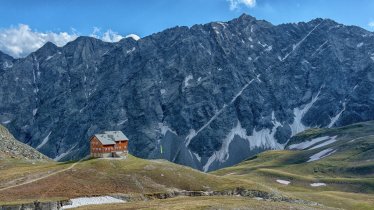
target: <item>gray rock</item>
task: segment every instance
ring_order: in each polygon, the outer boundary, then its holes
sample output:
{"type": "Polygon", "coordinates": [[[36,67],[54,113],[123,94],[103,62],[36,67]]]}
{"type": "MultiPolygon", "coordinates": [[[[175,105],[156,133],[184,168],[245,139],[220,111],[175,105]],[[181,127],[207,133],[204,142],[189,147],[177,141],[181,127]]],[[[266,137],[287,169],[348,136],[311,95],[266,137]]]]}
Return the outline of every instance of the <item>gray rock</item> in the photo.
{"type": "Polygon", "coordinates": [[[88,139],[92,134],[106,130],[123,130],[130,139],[129,149],[132,154],[145,158],[162,158],[203,170],[209,171],[234,164],[258,152],[270,149],[282,149],[291,136],[310,127],[321,127],[338,126],[374,119],[374,34],[358,27],[342,25],[327,19],[316,19],[306,23],[274,25],[246,15],[225,23],[216,22],[188,27],[176,27],[148,36],[136,41],[131,38],[124,39],[117,43],[106,43],[93,38],[81,37],[61,48],[49,43],[22,60],[0,56],[0,63],[12,62],[12,67],[0,71],[0,121],[19,139],[50,157],[60,160],[78,159],[88,154],[88,139]]]}
{"type": "Polygon", "coordinates": [[[7,159],[11,158],[27,160],[34,161],[46,161],[50,160],[50,159],[33,148],[28,145],[22,143],[15,139],[12,134],[10,134],[8,130],[0,124],[0,160],[3,159],[7,159]]]}

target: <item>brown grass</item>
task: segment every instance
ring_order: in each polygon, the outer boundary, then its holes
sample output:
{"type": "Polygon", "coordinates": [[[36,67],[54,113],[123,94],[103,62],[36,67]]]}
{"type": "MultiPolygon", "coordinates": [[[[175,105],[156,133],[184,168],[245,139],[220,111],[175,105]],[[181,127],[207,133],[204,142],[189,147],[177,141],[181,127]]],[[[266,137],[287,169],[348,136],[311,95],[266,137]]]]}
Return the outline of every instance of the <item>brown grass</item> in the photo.
{"type": "Polygon", "coordinates": [[[187,209],[189,210],[212,209],[236,209],[271,210],[287,210],[291,209],[296,210],[303,210],[326,209],[334,209],[330,208],[321,206],[308,206],[304,205],[281,202],[261,201],[253,199],[240,197],[226,197],[214,196],[212,197],[180,197],[161,200],[144,201],[132,202],[121,204],[100,205],[92,206],[83,206],[76,209],[83,210],[98,210],[105,209],[118,210],[141,209],[158,209],[162,210],[166,209],[175,210],[187,209]]]}

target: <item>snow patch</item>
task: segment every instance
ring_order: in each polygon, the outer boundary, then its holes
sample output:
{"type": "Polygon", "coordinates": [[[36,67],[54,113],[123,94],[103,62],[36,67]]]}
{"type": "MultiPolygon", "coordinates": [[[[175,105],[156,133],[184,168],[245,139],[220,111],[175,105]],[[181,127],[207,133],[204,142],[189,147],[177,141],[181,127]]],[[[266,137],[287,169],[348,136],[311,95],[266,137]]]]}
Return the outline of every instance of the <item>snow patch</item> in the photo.
{"type": "Polygon", "coordinates": [[[326,184],[324,183],[311,183],[310,186],[313,187],[317,187],[326,186],[326,184]]]}
{"type": "Polygon", "coordinates": [[[36,107],[34,110],[33,108],[32,114],[33,112],[33,116],[35,116],[38,110],[36,107]]]}
{"type": "MultiPolygon", "coordinates": [[[[234,97],[230,102],[231,105],[243,92],[254,80],[253,78],[252,80],[245,85],[234,97]]],[[[259,78],[259,75],[258,76],[259,78]]]]}
{"type": "Polygon", "coordinates": [[[259,41],[257,43],[260,45],[264,48],[268,46],[265,42],[264,44],[259,41]]]}
{"type": "Polygon", "coordinates": [[[333,148],[329,148],[324,150],[323,150],[311,156],[309,160],[306,162],[310,162],[314,161],[319,160],[328,156],[334,153],[336,150],[331,149],[333,148]]]}
{"type": "Polygon", "coordinates": [[[163,95],[167,92],[166,91],[165,89],[160,89],[160,94],[163,95]]]}
{"type": "Polygon", "coordinates": [[[298,42],[299,43],[294,44],[292,48],[293,48],[291,52],[287,53],[284,57],[279,60],[283,61],[286,60],[289,56],[290,55],[306,40],[316,28],[318,28],[321,23],[325,21],[322,21],[314,27],[305,37],[298,42]]]}
{"type": "Polygon", "coordinates": [[[295,50],[297,46],[295,45],[297,44],[293,44],[292,47],[293,50],[295,50]]]}
{"type": "Polygon", "coordinates": [[[278,143],[277,142],[274,136],[278,127],[282,125],[276,120],[273,111],[272,118],[274,126],[272,129],[262,129],[258,131],[253,128],[252,135],[248,136],[246,129],[242,127],[240,121],[237,122],[237,126],[232,129],[223,141],[222,145],[220,150],[214,152],[212,156],[208,159],[207,163],[204,165],[203,169],[205,172],[209,170],[210,165],[215,161],[218,161],[222,163],[228,160],[229,156],[230,156],[229,151],[229,147],[235,136],[239,136],[239,137],[248,141],[249,145],[249,150],[252,150],[256,148],[273,149],[283,149],[283,145],[278,143]]]}
{"type": "Polygon", "coordinates": [[[289,148],[290,149],[296,149],[300,150],[305,149],[322,141],[324,141],[330,139],[330,137],[328,136],[325,136],[321,137],[315,138],[309,141],[301,142],[303,143],[294,144],[290,145],[289,148]]]}
{"type": "Polygon", "coordinates": [[[189,82],[189,81],[193,79],[193,75],[187,75],[189,76],[185,77],[184,82],[184,88],[188,87],[190,85],[189,82]]]}
{"type": "Polygon", "coordinates": [[[346,104],[344,101],[343,105],[343,109],[335,116],[331,118],[330,118],[331,120],[330,125],[329,123],[328,128],[331,128],[337,121],[340,117],[343,112],[344,112],[346,108],[346,104]]]}
{"type": "Polygon", "coordinates": [[[126,51],[127,54],[132,53],[134,51],[135,51],[136,48],[134,47],[131,49],[126,51]]]}
{"type": "Polygon", "coordinates": [[[79,113],[82,113],[87,107],[87,105],[84,106],[84,107],[79,110],[79,113]]]}
{"type": "Polygon", "coordinates": [[[265,51],[269,52],[273,49],[272,46],[268,46],[265,50],[265,51]]]}
{"type": "Polygon", "coordinates": [[[196,158],[199,162],[201,162],[201,158],[197,153],[193,153],[196,158]]]}
{"type": "Polygon", "coordinates": [[[76,143],[74,146],[69,149],[69,150],[65,152],[60,154],[53,159],[56,161],[58,161],[65,157],[66,155],[70,154],[73,149],[78,145],[76,143]]]}
{"type": "Polygon", "coordinates": [[[296,134],[310,128],[302,124],[302,119],[304,116],[318,99],[320,93],[320,89],[317,94],[313,99],[312,97],[312,101],[304,106],[303,108],[298,107],[293,109],[294,115],[294,120],[292,124],[290,125],[292,133],[292,136],[296,135],[296,134]]]}
{"type": "Polygon", "coordinates": [[[159,129],[160,129],[160,133],[165,136],[168,131],[178,136],[178,134],[173,130],[169,127],[163,123],[158,123],[159,129]]]}
{"type": "Polygon", "coordinates": [[[8,61],[6,61],[3,63],[3,67],[4,69],[11,68],[13,67],[13,63],[10,63],[9,65],[8,61]]]}
{"type": "Polygon", "coordinates": [[[186,145],[187,147],[190,143],[191,139],[193,139],[197,134],[195,130],[194,129],[190,129],[189,133],[186,138],[186,145]]]}
{"type": "Polygon", "coordinates": [[[4,121],[1,123],[5,125],[10,123],[12,121],[10,120],[5,120],[7,121],[4,121]]]}
{"type": "Polygon", "coordinates": [[[107,54],[108,54],[109,50],[105,51],[102,55],[103,56],[107,54]]]}
{"type": "MultiPolygon", "coordinates": [[[[196,133],[194,129],[192,134],[190,129],[190,134],[186,137],[186,141],[189,143],[186,143],[186,146],[188,146],[192,138],[193,138],[199,133],[207,127],[213,121],[225,110],[228,105],[226,104],[224,104],[222,108],[216,112],[206,124],[204,124],[196,133]]],[[[230,105],[233,103],[254,80],[255,79],[251,79],[246,85],[245,84],[242,88],[232,99],[229,104],[230,105]]]]}
{"type": "Polygon", "coordinates": [[[292,182],[289,181],[278,179],[275,181],[277,182],[284,185],[288,185],[292,182]]]}
{"type": "Polygon", "coordinates": [[[320,148],[333,143],[337,141],[336,140],[337,136],[334,136],[329,139],[329,140],[315,146],[307,150],[311,150],[315,149],[320,148]]]}
{"type": "Polygon", "coordinates": [[[308,60],[304,59],[302,60],[302,64],[310,64],[310,62],[308,60]]]}
{"type": "Polygon", "coordinates": [[[47,61],[54,57],[54,55],[50,56],[48,56],[45,61],[47,61]]]}
{"type": "Polygon", "coordinates": [[[49,133],[43,140],[36,148],[36,149],[40,149],[42,147],[48,142],[50,134],[53,132],[51,130],[49,133]]]}
{"type": "Polygon", "coordinates": [[[128,121],[128,119],[124,119],[126,120],[123,120],[117,123],[117,125],[121,125],[128,121]]]}
{"type": "Polygon", "coordinates": [[[357,43],[357,48],[358,48],[362,47],[364,43],[362,42],[358,44],[357,43]]]}
{"type": "Polygon", "coordinates": [[[203,171],[206,172],[208,171],[211,164],[217,159],[216,154],[216,152],[211,155],[213,156],[211,156],[203,167],[203,171]]]}
{"type": "Polygon", "coordinates": [[[97,197],[85,197],[75,198],[71,199],[72,204],[70,205],[63,206],[62,209],[66,209],[75,208],[82,206],[89,205],[98,205],[102,204],[119,203],[125,203],[125,201],[109,196],[101,196],[97,197]]]}
{"type": "Polygon", "coordinates": [[[219,22],[216,23],[220,25],[223,27],[224,30],[227,26],[227,23],[219,22]]]}
{"type": "Polygon", "coordinates": [[[257,77],[256,77],[259,82],[263,82],[260,80],[260,76],[262,75],[258,74],[257,77]]]}
{"type": "MultiPolygon", "coordinates": [[[[37,86],[36,79],[35,68],[32,68],[33,77],[33,81],[35,86],[33,91],[36,95],[37,94],[39,90],[37,86]]],[[[36,64],[36,68],[39,73],[39,63],[35,56],[34,57],[34,61],[36,64]]]]}

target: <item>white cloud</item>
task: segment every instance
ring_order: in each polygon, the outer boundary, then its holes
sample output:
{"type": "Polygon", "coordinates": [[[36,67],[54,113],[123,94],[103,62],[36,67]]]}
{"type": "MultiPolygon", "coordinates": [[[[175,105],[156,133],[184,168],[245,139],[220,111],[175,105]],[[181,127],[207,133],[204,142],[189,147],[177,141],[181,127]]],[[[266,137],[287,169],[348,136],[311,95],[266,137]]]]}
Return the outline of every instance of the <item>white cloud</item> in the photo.
{"type": "Polygon", "coordinates": [[[241,4],[248,7],[255,7],[256,3],[256,0],[226,0],[229,2],[230,10],[233,10],[238,9],[241,4]]]}
{"type": "Polygon", "coordinates": [[[48,32],[43,33],[34,31],[27,25],[23,24],[19,24],[18,27],[13,27],[0,29],[0,50],[14,57],[21,57],[25,56],[34,51],[38,49],[42,46],[47,42],[50,41],[54,43],[58,46],[62,46],[78,37],[77,33],[58,32],[60,33],[48,32]]]}
{"type": "Polygon", "coordinates": [[[100,39],[106,42],[116,42],[120,41],[122,38],[126,38],[124,37],[116,32],[115,32],[110,29],[103,33],[101,33],[101,29],[97,27],[95,27],[94,26],[93,31],[90,35],[90,36],[95,38],[100,39]]]}
{"type": "MultiPolygon", "coordinates": [[[[60,47],[63,46],[69,42],[74,40],[80,35],[76,29],[72,29],[72,33],[64,32],[39,32],[30,28],[28,25],[20,24],[16,27],[0,28],[0,50],[16,58],[24,57],[42,47],[45,43],[49,41],[55,44],[60,47]]],[[[110,29],[103,33],[101,33],[101,29],[95,26],[92,33],[88,35],[106,42],[117,42],[125,37],[110,29]]],[[[136,41],[139,37],[133,34],[131,34],[126,37],[133,37],[136,41]]]]}
{"type": "Polygon", "coordinates": [[[126,38],[131,38],[135,40],[136,41],[137,41],[141,38],[137,35],[135,34],[130,34],[125,37],[126,38]]]}
{"type": "Polygon", "coordinates": [[[368,23],[368,26],[374,28],[374,21],[372,21],[368,23]]]}
{"type": "Polygon", "coordinates": [[[109,30],[105,32],[101,38],[103,41],[110,42],[116,42],[120,41],[124,37],[118,34],[118,33],[113,31],[109,29],[109,30]]]}

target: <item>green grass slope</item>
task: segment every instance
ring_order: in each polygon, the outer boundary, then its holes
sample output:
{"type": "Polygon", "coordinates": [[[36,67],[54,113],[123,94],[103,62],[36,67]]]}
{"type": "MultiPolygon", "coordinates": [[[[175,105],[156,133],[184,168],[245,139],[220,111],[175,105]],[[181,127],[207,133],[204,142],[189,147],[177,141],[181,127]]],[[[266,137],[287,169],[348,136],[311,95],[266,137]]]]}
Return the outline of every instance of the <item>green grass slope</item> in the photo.
{"type": "Polygon", "coordinates": [[[311,129],[297,135],[289,141],[286,148],[290,146],[312,141],[313,139],[323,137],[334,137],[335,141],[327,142],[328,140],[313,144],[301,150],[267,151],[249,159],[235,166],[226,168],[211,173],[213,174],[226,177],[236,177],[237,179],[248,180],[270,187],[275,191],[279,191],[293,197],[312,200],[330,206],[347,209],[374,209],[374,122],[364,122],[339,128],[323,129],[311,129]],[[327,150],[333,152],[325,157],[311,161],[311,157],[316,154],[327,150]],[[327,186],[314,187],[310,185],[314,183],[323,183],[327,186]],[[283,180],[291,182],[287,186],[276,181],[283,180]]]}
{"type": "Polygon", "coordinates": [[[59,200],[85,196],[119,195],[129,196],[140,199],[127,203],[97,207],[91,206],[82,209],[100,209],[104,207],[110,209],[131,209],[139,207],[146,209],[185,209],[180,204],[186,205],[187,209],[217,209],[244,208],[251,206],[257,209],[359,209],[374,209],[374,183],[373,168],[374,122],[366,122],[340,128],[324,129],[312,129],[299,134],[291,139],[287,146],[302,144],[321,137],[325,140],[310,145],[301,150],[267,151],[237,165],[209,173],[205,173],[183,166],[162,160],[145,160],[129,155],[128,159],[91,159],[78,162],[71,162],[61,163],[50,161],[32,161],[28,159],[7,157],[0,159],[0,204],[32,202],[36,200],[43,201],[59,200]],[[312,206],[308,203],[294,203],[263,201],[242,197],[219,196],[197,197],[184,197],[161,200],[156,199],[149,201],[145,201],[139,198],[153,194],[184,190],[191,191],[225,191],[234,189],[239,187],[254,191],[259,191],[273,195],[316,202],[323,206],[312,206]],[[314,161],[309,161],[311,157],[329,148],[333,153],[314,161]],[[323,183],[327,186],[313,187],[312,183],[323,183]],[[288,185],[277,182],[277,180],[290,181],[288,185]]]}
{"type": "Polygon", "coordinates": [[[14,184],[19,184],[23,182],[42,177],[43,178],[36,181],[4,190],[0,189],[0,203],[14,202],[19,203],[36,200],[48,200],[65,199],[86,196],[90,196],[122,194],[132,195],[136,196],[145,194],[160,193],[183,190],[194,191],[218,191],[240,187],[253,190],[266,192],[266,188],[250,181],[239,181],[235,179],[204,173],[194,169],[169,162],[161,160],[145,160],[129,155],[127,159],[118,160],[114,159],[91,159],[75,163],[41,163],[36,165],[14,160],[10,163],[11,167],[0,168],[0,173],[7,175],[0,178],[0,186],[8,187],[14,184]],[[19,177],[17,182],[9,177],[19,177]],[[20,179],[26,175],[30,177],[26,179],[20,179]]]}

